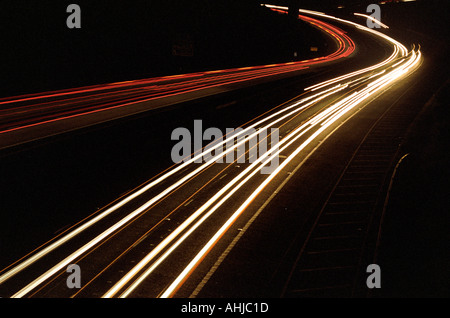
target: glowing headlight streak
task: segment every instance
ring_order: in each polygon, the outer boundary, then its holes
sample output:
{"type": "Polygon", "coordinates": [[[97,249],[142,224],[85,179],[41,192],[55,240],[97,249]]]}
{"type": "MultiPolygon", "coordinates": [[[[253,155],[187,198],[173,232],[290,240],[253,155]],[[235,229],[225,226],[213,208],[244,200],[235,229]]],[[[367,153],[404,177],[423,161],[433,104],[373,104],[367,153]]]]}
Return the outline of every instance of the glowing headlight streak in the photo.
{"type": "MultiPolygon", "coordinates": [[[[231,188],[231,190],[212,208],[206,213],[181,237],[150,267],[129,287],[126,290],[120,297],[125,298],[150,274],[188,237],[225,202],[249,180],[265,166],[264,158],[260,157],[236,177],[217,193],[192,215],[192,219],[190,218],[179,227],[176,230],[178,234],[188,226],[217,200],[222,195],[231,188]],[[234,186],[235,184],[249,172],[250,172],[238,185],[234,186]]],[[[156,255],[152,249],[152,252],[138,264],[122,279],[110,290],[103,297],[112,297],[127,283],[132,279],[134,275],[147,266],[148,264],[156,255]]],[[[307,128],[300,133],[297,137],[273,155],[276,155],[287,147],[298,138],[312,128],[307,125],[302,125],[301,129],[307,128]]],[[[170,243],[171,239],[169,242],[162,242],[161,247],[157,247],[158,252],[167,247],[167,243],[170,243]]],[[[290,134],[289,137],[286,137],[279,143],[284,142],[295,134],[290,134]]],[[[267,157],[267,152],[263,157],[267,157]]]]}
{"type": "MultiPolygon", "coordinates": [[[[84,224],[75,229],[64,236],[25,260],[0,276],[0,284],[9,279],[42,257],[59,247],[102,219],[141,195],[150,189],[205,155],[206,152],[201,152],[187,161],[182,163],[142,188],[131,194],[84,224]]],[[[275,121],[271,122],[260,129],[267,129],[284,119],[326,97],[345,88],[345,86],[338,85],[329,89],[317,93],[292,104],[258,121],[244,129],[235,135],[227,138],[222,142],[211,148],[213,150],[222,147],[235,138],[245,135],[250,129],[255,128],[275,117],[280,115],[290,110],[292,110],[275,121]],[[296,107],[314,98],[318,99],[304,105],[298,109],[296,107]]],[[[153,198],[144,205],[117,224],[113,228],[96,239],[97,244],[114,230],[120,227],[133,218],[177,187],[212,164],[215,160],[228,153],[255,137],[257,132],[246,137],[236,144],[226,149],[223,153],[212,158],[210,162],[204,163],[192,172],[153,198]]],[[[65,260],[66,262],[72,260],[72,257],[65,260]]]]}
{"type": "MultiPolygon", "coordinates": [[[[334,115],[321,124],[321,128],[284,161],[281,166],[278,167],[258,188],[221,228],[202,249],[184,270],[162,295],[162,297],[169,297],[176,289],[186,278],[186,277],[211,248],[229,227],[234,220],[240,215],[245,208],[253,199],[259,193],[261,189],[265,187],[282,168],[308,143],[313,140],[315,136],[319,135],[322,131],[341,117],[352,108],[371,95],[371,94],[364,92],[360,94],[360,97],[354,98],[358,93],[357,91],[346,99],[336,104],[336,108],[331,108],[334,115]],[[341,107],[342,111],[335,113],[334,111],[337,108],[342,105],[348,107],[341,107]]],[[[151,271],[155,268],[155,264],[137,280],[134,283],[122,296],[127,296],[135,287],[139,285],[151,271]]],[[[120,289],[123,285],[106,294],[105,296],[111,296],[120,289]]],[[[188,236],[191,232],[197,228],[198,225],[191,228],[183,237],[184,238],[188,236]]],[[[165,255],[167,255],[176,247],[180,244],[182,240],[171,248],[165,255]]],[[[374,93],[388,83],[386,83],[383,85],[379,85],[377,89],[374,90],[370,93],[374,93]]],[[[329,111],[323,112],[320,118],[326,118],[329,111]]],[[[255,171],[242,182],[244,182],[257,171],[255,171]]],[[[132,275],[125,279],[127,283],[132,275]]],[[[209,215],[207,214],[201,219],[203,220],[209,215]]],[[[139,268],[140,271],[146,263],[139,268]]],[[[391,81],[395,79],[395,77],[391,77],[391,81]]],[[[231,195],[231,192],[223,200],[231,195]]],[[[381,72],[377,74],[377,76],[384,72],[381,72]]],[[[313,123],[318,123],[315,119],[313,123]]]]}
{"type": "Polygon", "coordinates": [[[305,147],[327,127],[323,127],[316,132],[306,141],[293,153],[282,162],[281,165],[276,168],[260,185],[233,214],[222,226],[200,251],[191,261],[178,276],[161,295],[161,298],[165,298],[172,297],[176,291],[184,282],[190,274],[200,262],[218,241],[248,206],[254,199],[290,161],[305,147]]]}
{"type": "Polygon", "coordinates": [[[364,17],[371,20],[376,23],[380,25],[381,27],[386,28],[390,28],[387,25],[378,20],[371,16],[364,14],[358,13],[354,13],[354,15],[364,17]]]}
{"type": "Polygon", "coordinates": [[[343,80],[348,79],[367,72],[378,69],[383,67],[391,62],[397,57],[399,50],[397,46],[395,46],[394,51],[389,58],[375,65],[356,71],[347,74],[328,80],[321,83],[316,84],[309,87],[305,88],[305,91],[312,90],[310,91],[315,91],[322,88],[339,82],[343,80]]]}
{"type": "MultiPolygon", "coordinates": [[[[276,151],[270,150],[261,156],[235,178],[227,184],[184,222],[161,243],[155,248],[128,273],[107,292],[103,297],[112,297],[119,291],[138,273],[145,268],[154,257],[171,243],[174,238],[184,230],[219,198],[232,188],[225,196],[186,233],[148,269],[120,296],[125,298],[166,258],[199,226],[215,211],[227,200],[267,163],[263,161],[270,155],[273,156],[278,155],[304,134],[312,128],[311,119],[293,131],[284,138],[278,143],[277,147],[285,143],[288,143],[276,151]],[[239,185],[234,186],[238,181],[248,174],[250,173],[239,185]]],[[[311,102],[303,106],[302,109],[309,104],[316,103],[325,97],[321,96],[311,102]]],[[[338,87],[339,91],[346,87],[338,87]]],[[[327,95],[331,94],[329,91],[327,95]]]]}
{"type": "MultiPolygon", "coordinates": [[[[153,187],[182,169],[197,159],[203,157],[204,153],[199,153],[190,160],[176,167],[152,182],[123,199],[95,217],[30,257],[23,261],[21,263],[0,276],[0,284],[12,277],[39,259],[57,248],[118,209],[141,195],[153,187]]],[[[159,78],[129,81],[113,83],[105,85],[95,85],[86,87],[79,89],[70,89],[54,92],[49,92],[42,94],[30,94],[21,96],[11,101],[11,99],[0,99],[0,104],[4,104],[14,102],[22,102],[34,100],[42,98],[52,98],[75,95],[83,93],[104,92],[107,86],[120,87],[125,88],[129,86],[138,84],[143,85],[158,83],[158,81],[181,77],[186,78],[194,78],[205,74],[201,73],[183,74],[163,77],[159,78]]],[[[273,117],[272,116],[245,129],[236,136],[231,137],[223,142],[225,144],[229,140],[247,132],[250,129],[273,117]]],[[[330,59],[338,57],[340,53],[337,51],[324,59],[330,59]]],[[[234,69],[229,70],[218,70],[204,73],[219,73],[234,71],[234,69]]],[[[279,66],[284,64],[275,64],[273,65],[267,65],[259,67],[249,67],[249,69],[256,69],[271,66],[279,66]]],[[[288,65],[300,63],[303,64],[310,61],[301,61],[292,63],[284,63],[288,65]]],[[[354,50],[354,45],[350,38],[348,40],[350,47],[354,50]]],[[[283,110],[284,111],[296,106],[304,101],[300,102],[283,110]]],[[[331,26],[322,24],[325,30],[331,26]]],[[[116,106],[110,108],[127,106],[127,104],[116,106]]],[[[217,145],[212,150],[223,145],[217,145]]],[[[333,28],[328,32],[332,34],[333,28]]],[[[333,34],[336,38],[339,34],[333,34]]],[[[54,120],[49,120],[45,122],[50,122],[54,120]]],[[[34,124],[23,127],[33,126],[34,124]]],[[[323,91],[317,95],[323,94],[323,91]]],[[[94,112],[103,110],[94,110],[94,112]]],[[[77,98],[72,99],[77,101],[77,98]]]]}
{"type": "MultiPolygon", "coordinates": [[[[280,6],[267,4],[261,4],[261,6],[264,6],[271,9],[275,9],[287,11],[289,10],[289,8],[284,6],[280,6]]],[[[310,10],[304,9],[300,9],[301,12],[306,13],[318,15],[325,15],[325,13],[317,11],[310,10]]]]}
{"type": "Polygon", "coordinates": [[[379,83],[376,89],[372,89],[370,93],[366,91],[356,92],[346,99],[342,105],[347,105],[339,113],[323,122],[320,128],[304,142],[275,169],[258,187],[233,214],[221,227],[209,241],[205,245],[162,294],[160,298],[172,297],[200,262],[204,259],[206,255],[255,198],[291,160],[295,158],[304,148],[329,127],[338,120],[346,113],[353,108],[372,95],[382,90],[385,86],[390,84],[402,75],[410,71],[413,67],[417,66],[421,58],[420,52],[417,54],[413,54],[411,58],[401,67],[392,74],[385,75],[390,80],[379,83]]]}
{"type": "MultiPolygon", "coordinates": [[[[119,228],[138,214],[130,214],[120,222],[113,226],[111,231],[103,233],[94,240],[87,244],[81,249],[74,253],[47,272],[42,275],[36,280],[14,295],[16,297],[21,297],[41,283],[66,265],[71,261],[104,239],[115,230],[119,228]]],[[[334,87],[321,91],[316,94],[306,98],[264,119],[245,129],[241,133],[243,134],[251,128],[268,120],[280,114],[290,108],[295,107],[309,100],[314,99],[309,103],[299,108],[301,109],[314,103],[319,99],[322,99],[341,90],[348,85],[339,84],[334,87]]],[[[197,158],[203,156],[202,152],[189,161],[182,164],[172,171],[161,177],[135,193],[121,201],[97,217],[94,223],[138,196],[156,184],[160,182],[174,173],[180,170],[197,158]]],[[[9,278],[51,250],[59,246],[69,239],[81,232],[87,225],[70,233],[62,239],[42,251],[19,265],[15,268],[0,277],[0,283],[9,278]]],[[[366,93],[366,96],[370,96],[373,92],[386,85],[409,70],[403,67],[401,70],[396,69],[398,76],[389,78],[385,77],[381,80],[379,86],[374,85],[368,86],[373,88],[372,93],[366,93]],[[382,81],[384,85],[381,86],[382,81]]],[[[340,118],[339,113],[333,112],[335,117],[325,116],[328,118],[326,122],[322,124],[322,127],[328,127],[328,123],[331,123],[340,118]]],[[[417,54],[413,53],[411,60],[416,61],[409,63],[411,68],[420,61],[420,52],[417,54]]],[[[139,209],[132,213],[139,213],[152,204],[151,201],[156,202],[158,196],[147,202],[149,205],[142,206],[143,210],[139,209]]],[[[207,165],[215,160],[213,158],[209,163],[205,163],[191,175],[192,177],[196,173],[207,167],[207,165]]],[[[402,49],[394,45],[397,52],[403,53],[402,49]]],[[[376,65],[379,67],[389,63],[385,61],[376,65]]],[[[331,82],[327,82],[325,86],[337,82],[339,80],[331,82]]],[[[375,69],[375,67],[365,69],[366,71],[375,69]]],[[[223,142],[222,146],[226,141],[237,136],[233,136],[223,142]]],[[[394,54],[388,60],[392,62],[394,54]]],[[[249,140],[250,136],[242,141],[249,140]]],[[[291,114],[298,111],[294,109],[291,114]]],[[[314,123],[319,123],[310,121],[309,124],[314,123]]],[[[162,193],[167,194],[171,190],[162,193]]],[[[363,100],[362,96],[358,103],[363,100]]],[[[350,104],[347,110],[351,109],[350,104]]],[[[178,185],[184,182],[173,184],[178,185]]],[[[86,224],[93,224],[92,221],[86,224]]],[[[402,61],[396,64],[400,65],[402,61]]],[[[272,123],[265,127],[273,125],[272,123]]],[[[346,77],[338,80],[346,79],[346,77]]],[[[323,116],[323,112],[319,114],[323,116]]],[[[318,89],[324,86],[315,88],[318,89]]],[[[183,179],[180,180],[186,180],[189,178],[183,179]]],[[[319,83],[321,86],[323,83],[319,83]]],[[[283,118],[286,118],[286,114],[283,118]]],[[[174,189],[175,187],[169,189],[174,189]]]]}
{"type": "MultiPolygon", "coordinates": [[[[383,38],[394,45],[395,50],[391,56],[387,59],[377,64],[354,72],[320,83],[319,83],[304,89],[307,90],[316,90],[331,84],[334,84],[344,79],[353,77],[353,76],[365,73],[365,72],[379,68],[384,66],[393,61],[398,54],[402,56],[406,56],[408,51],[404,45],[399,42],[380,32],[361,25],[354,22],[342,19],[319,12],[309,10],[299,9],[299,12],[333,20],[346,24],[350,25],[383,38]]],[[[289,10],[285,7],[271,5],[264,5],[270,8],[274,8],[282,10],[289,10]]]]}
{"type": "MultiPolygon", "coordinates": [[[[306,132],[305,128],[310,129],[321,121],[319,133],[335,122],[345,114],[374,93],[393,81],[398,77],[390,75],[390,81],[382,85],[378,85],[377,89],[368,88],[359,92],[355,92],[314,117],[293,132],[288,136],[293,136],[293,134],[301,133],[276,153],[279,154],[306,132]]],[[[250,175],[246,177],[243,181],[224,197],[206,214],[192,227],[154,263],[143,273],[122,293],[120,297],[127,297],[139,284],[143,282],[148,275],[152,273],[157,266],[164,260],[205,220],[234,193],[250,179],[259,169],[255,169],[250,175]]],[[[162,295],[162,297],[167,297],[176,290],[179,285],[183,283],[189,274],[198,263],[199,260],[204,258],[205,255],[223,234],[224,232],[242,211],[237,211],[224,225],[211,240],[191,262],[171,285],[162,295]]],[[[128,283],[134,275],[144,269],[155,255],[144,260],[134,268],[132,274],[131,272],[114,286],[104,297],[112,297],[128,283]]],[[[224,190],[228,189],[253,168],[252,165],[245,170],[242,174],[226,186],[224,190]]],[[[212,200],[206,204],[195,213],[206,210],[214,201],[214,197],[212,200]]],[[[309,138],[300,148],[302,149],[315,138],[309,138]]],[[[225,191],[216,194],[217,198],[225,192],[225,191]]],[[[399,73],[404,74],[405,69],[401,69],[399,73]]],[[[264,182],[268,182],[274,177],[270,177],[264,182]]],[[[413,58],[409,64],[413,64],[415,58],[413,58]]],[[[282,142],[287,141],[283,138],[282,142]]],[[[382,74],[382,71],[376,75],[382,74]]],[[[399,72],[396,69],[395,73],[399,72]]],[[[287,163],[283,162],[283,165],[287,163]]]]}
{"type": "Polygon", "coordinates": [[[321,121],[325,118],[337,111],[341,106],[342,105],[353,98],[357,95],[357,92],[353,92],[350,96],[346,97],[340,101],[329,107],[324,111],[316,116],[311,120],[311,125],[314,125],[321,121]]]}
{"type": "MultiPolygon", "coordinates": [[[[176,182],[119,221],[79,249],[71,254],[12,296],[15,297],[22,297],[31,291],[86,252],[107,238],[116,231],[139,215],[162,198],[220,158],[251,139],[258,135],[258,131],[247,136],[237,143],[228,148],[222,153],[213,157],[210,161],[203,163],[199,167],[176,182]]],[[[204,155],[204,151],[188,161],[180,165],[138,191],[137,191],[81,226],[24,261],[7,272],[0,277],[0,283],[1,283],[12,277],[51,251],[57,248],[92,225],[132,200],[168,177],[204,155]]],[[[284,119],[322,99],[332,94],[345,88],[346,87],[337,85],[333,90],[329,90],[313,95],[316,99],[289,112],[276,120],[269,123],[261,129],[267,129],[284,119]]],[[[250,129],[259,125],[301,104],[307,100],[303,99],[302,100],[271,115],[253,124],[234,136],[228,138],[223,142],[210,149],[215,149],[224,145],[229,141],[245,133],[250,129]]]]}

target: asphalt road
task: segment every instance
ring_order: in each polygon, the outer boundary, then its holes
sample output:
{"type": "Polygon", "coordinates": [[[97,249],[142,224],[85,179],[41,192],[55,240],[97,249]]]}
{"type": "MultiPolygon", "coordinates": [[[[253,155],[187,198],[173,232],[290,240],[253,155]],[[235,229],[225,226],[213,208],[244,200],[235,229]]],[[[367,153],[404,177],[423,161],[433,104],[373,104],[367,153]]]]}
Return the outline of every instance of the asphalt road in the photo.
{"type": "MultiPolygon", "coordinates": [[[[0,289],[3,295],[21,297],[169,297],[304,296],[306,290],[318,291],[318,284],[306,288],[298,285],[298,275],[325,269],[314,257],[308,268],[301,267],[306,255],[322,255],[326,252],[356,252],[359,257],[348,279],[354,284],[341,284],[335,280],[340,274],[332,273],[321,290],[336,290],[333,285],[350,289],[337,294],[343,296],[359,295],[362,259],[373,256],[380,218],[379,211],[398,151],[399,140],[423,104],[419,103],[404,114],[403,96],[413,93],[422,96],[417,88],[420,78],[421,53],[417,50],[408,50],[377,34],[322,17],[346,31],[356,44],[357,51],[348,58],[333,62],[333,68],[308,70],[297,76],[238,90],[227,94],[135,116],[3,150],[2,170],[5,197],[3,210],[14,210],[17,216],[4,224],[4,234],[11,243],[7,246],[1,263],[8,264],[57,234],[58,236],[29,256],[30,266],[21,267],[21,261],[2,272],[0,289]],[[259,173],[262,166],[248,159],[241,163],[189,163],[170,167],[170,132],[177,127],[187,127],[193,132],[193,119],[201,119],[203,127],[239,127],[279,128],[279,168],[269,175],[259,173]],[[359,219],[322,220],[328,204],[344,206],[344,210],[330,212],[341,216],[353,206],[355,191],[336,192],[343,187],[363,185],[376,188],[363,193],[370,205],[362,226],[359,219]],[[309,241],[332,237],[332,224],[339,225],[337,229],[363,232],[362,241],[350,246],[310,248],[309,241]],[[82,288],[67,289],[67,266],[74,263],[82,269],[82,288]],[[378,162],[380,183],[368,184],[365,174],[374,172],[373,167],[361,165],[362,161],[378,162]],[[346,176],[356,173],[358,168],[361,178],[351,179],[346,176]],[[330,199],[333,194],[339,194],[343,200],[339,202],[330,199]],[[349,74],[331,82],[323,81],[343,74],[349,74]],[[330,231],[325,235],[319,231],[328,226],[330,231]],[[359,225],[349,229],[341,224],[359,225]]],[[[329,264],[326,269],[348,269],[351,265],[329,264]]],[[[354,260],[352,256],[339,254],[337,259],[354,260]]],[[[339,237],[352,235],[333,233],[339,237]]]]}
{"type": "Polygon", "coordinates": [[[300,16],[302,19],[327,34],[330,49],[327,55],[312,59],[275,64],[252,66],[230,69],[209,71],[106,84],[2,98],[0,102],[2,109],[0,115],[0,147],[5,148],[56,135],[132,115],[193,100],[197,100],[213,95],[218,95],[268,82],[305,74],[304,70],[311,68],[310,72],[316,72],[320,69],[331,66],[334,61],[344,58],[355,52],[354,44],[343,31],[328,24],[312,18],[300,16]]]}

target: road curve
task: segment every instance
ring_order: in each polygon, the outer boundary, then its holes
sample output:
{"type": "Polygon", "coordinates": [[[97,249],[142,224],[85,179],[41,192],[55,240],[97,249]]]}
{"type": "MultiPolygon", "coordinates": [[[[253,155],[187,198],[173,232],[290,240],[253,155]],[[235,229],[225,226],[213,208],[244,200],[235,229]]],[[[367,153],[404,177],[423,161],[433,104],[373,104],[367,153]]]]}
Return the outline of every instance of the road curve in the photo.
{"type": "Polygon", "coordinates": [[[257,84],[297,75],[303,70],[319,65],[326,65],[334,61],[347,57],[353,53],[355,48],[352,40],[341,30],[325,22],[303,16],[300,17],[307,22],[320,29],[336,43],[336,50],[328,55],[308,60],[275,64],[254,66],[192,73],[137,80],[33,94],[4,98],[0,99],[0,149],[13,146],[30,141],[82,128],[154,109],[208,96],[227,92],[257,84]]]}
{"type": "MultiPolygon", "coordinates": [[[[342,42],[332,59],[352,54],[353,41],[340,29],[331,25],[333,21],[346,27],[350,33],[354,30],[380,39],[391,53],[383,60],[373,65],[317,83],[307,88],[298,98],[280,105],[248,122],[237,134],[225,137],[221,142],[162,172],[142,186],[118,199],[109,206],[62,233],[54,239],[2,271],[0,278],[0,292],[3,296],[16,297],[176,297],[182,288],[186,288],[193,273],[199,270],[205,271],[204,264],[214,262],[220,252],[229,247],[234,237],[228,233],[242,220],[256,217],[262,199],[273,194],[266,189],[280,186],[286,177],[285,167],[294,160],[304,160],[320,145],[320,141],[326,138],[369,101],[412,72],[421,64],[421,54],[419,49],[409,51],[400,43],[379,32],[354,23],[319,13],[301,10],[301,18],[333,33],[342,42]],[[68,289],[66,283],[66,269],[71,264],[78,264],[83,270],[84,287],[76,290],[68,289]],[[252,146],[258,148],[268,144],[271,149],[251,161],[252,146]],[[281,138],[276,144],[272,133],[262,136],[261,132],[275,128],[281,138]],[[279,162],[268,173],[262,173],[275,159],[279,162]],[[222,163],[228,154],[233,160],[222,163]],[[251,146],[250,142],[256,138],[257,142],[251,146]]],[[[179,94],[185,89],[189,91],[206,85],[214,85],[282,72],[293,72],[319,61],[303,61],[296,63],[223,71],[216,74],[188,74],[176,79],[161,79],[167,94],[179,94]]],[[[76,92],[68,91],[43,95],[20,97],[11,109],[12,114],[14,109],[34,109],[18,104],[63,97],[69,103],[113,92],[119,99],[130,93],[141,98],[158,98],[155,91],[142,96],[142,89],[151,83],[115,83],[114,88],[92,87],[76,92]]],[[[75,115],[65,110],[51,119],[31,116],[16,127],[4,125],[4,134],[75,115]]],[[[95,106],[91,105],[79,114],[95,112],[95,106]]],[[[281,7],[269,6],[274,10],[285,10],[281,7]]],[[[50,109],[57,104],[47,101],[50,109]]],[[[188,288],[192,293],[197,286],[188,288]]],[[[107,103],[107,107],[117,107],[107,103]]]]}

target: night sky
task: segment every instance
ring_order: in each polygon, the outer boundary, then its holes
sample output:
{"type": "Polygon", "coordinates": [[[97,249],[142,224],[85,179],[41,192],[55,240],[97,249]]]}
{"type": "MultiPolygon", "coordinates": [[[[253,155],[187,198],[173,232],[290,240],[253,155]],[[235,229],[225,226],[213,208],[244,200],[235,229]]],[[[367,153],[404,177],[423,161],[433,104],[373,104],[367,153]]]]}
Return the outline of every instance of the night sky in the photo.
{"type": "Polygon", "coordinates": [[[39,91],[190,72],[288,61],[293,51],[307,53],[306,47],[311,43],[323,45],[323,35],[297,21],[293,23],[284,17],[259,6],[259,1],[248,0],[244,1],[235,0],[195,1],[180,0],[86,1],[42,0],[38,1],[3,0],[0,12],[2,24],[1,35],[3,44],[0,55],[1,79],[1,97],[39,91]],[[67,14],[66,9],[71,2],[81,6],[81,29],[69,29],[66,25],[67,14]],[[177,56],[173,54],[172,47],[180,42],[182,46],[190,43],[192,51],[190,56],[177,56]]]}

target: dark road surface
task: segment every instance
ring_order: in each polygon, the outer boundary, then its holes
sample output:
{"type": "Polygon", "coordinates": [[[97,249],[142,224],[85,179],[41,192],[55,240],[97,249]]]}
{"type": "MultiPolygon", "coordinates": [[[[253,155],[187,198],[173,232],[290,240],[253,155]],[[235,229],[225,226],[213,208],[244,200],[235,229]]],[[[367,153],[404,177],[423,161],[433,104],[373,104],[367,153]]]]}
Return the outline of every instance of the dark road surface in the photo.
{"type": "MultiPolygon", "coordinates": [[[[247,216],[237,221],[229,238],[230,243],[213,252],[209,260],[201,264],[177,293],[177,297],[233,298],[238,297],[406,297],[428,296],[449,297],[448,219],[446,196],[448,185],[447,153],[443,145],[448,141],[446,103],[448,97],[447,46],[440,37],[433,37],[424,30],[405,33],[397,32],[406,25],[397,24],[387,16],[383,21],[393,29],[387,33],[406,45],[421,43],[424,60],[419,70],[391,87],[380,96],[369,102],[307,156],[301,156],[286,167],[284,181],[268,187],[247,216]],[[370,291],[365,284],[367,264],[378,263],[382,270],[382,289],[370,291]],[[396,165],[404,154],[408,154],[397,170],[396,165]]],[[[295,77],[258,85],[132,116],[10,148],[0,151],[2,238],[0,268],[6,266],[87,216],[102,208],[171,165],[171,132],[178,127],[192,128],[193,119],[203,119],[203,127],[236,127],[298,95],[308,86],[320,81],[374,64],[390,54],[388,46],[375,38],[370,38],[352,30],[349,34],[357,45],[356,56],[327,68],[318,68],[295,77]]],[[[190,189],[174,197],[162,210],[168,210],[177,202],[196,205],[183,199],[198,186],[194,179],[190,189]]],[[[81,297],[102,297],[94,284],[85,289],[81,297]]],[[[143,286],[135,297],[155,297],[153,289],[143,286]]],[[[162,270],[148,285],[168,280],[162,270]]],[[[132,265],[118,262],[111,267],[111,273],[132,265]]],[[[130,236],[117,237],[117,245],[127,246],[130,236]]],[[[235,202],[222,212],[224,218],[241,203],[235,202]]],[[[108,286],[118,277],[105,271],[105,279],[108,286]]],[[[203,233],[192,239],[193,246],[202,242],[203,233]]],[[[50,287],[42,296],[58,297],[50,287]]],[[[164,224],[155,236],[166,237],[164,224]]],[[[189,258],[188,253],[179,252],[175,259],[189,258]]],[[[129,261],[135,262],[141,256],[130,253],[129,261]]],[[[183,219],[181,212],[173,216],[174,220],[183,219]]],[[[221,188],[217,185],[211,184],[212,192],[221,188]]],[[[137,223],[135,233],[143,232],[137,223]]],[[[169,267],[182,266],[175,261],[169,267]]],[[[115,255],[112,247],[108,252],[115,255]]]]}
{"type": "Polygon", "coordinates": [[[449,269],[450,261],[448,199],[449,188],[448,145],[450,141],[448,133],[448,66],[446,60],[448,53],[447,32],[443,16],[435,11],[436,7],[425,7],[418,5],[409,10],[400,5],[391,11],[386,9],[384,22],[391,26],[398,39],[405,43],[418,41],[423,48],[425,60],[421,68],[412,78],[392,89],[370,105],[330,138],[307,162],[308,172],[294,177],[266,209],[270,214],[264,222],[255,222],[247,234],[228,256],[229,262],[212,277],[213,283],[198,295],[206,297],[225,297],[258,295],[264,297],[385,297],[445,297],[450,296],[449,269]],[[372,236],[366,255],[354,255],[361,231],[367,224],[368,206],[371,210],[376,202],[378,206],[373,212],[372,236]],[[381,289],[369,290],[365,285],[366,265],[372,263],[379,264],[381,269],[381,289]],[[376,186],[379,196],[375,202],[370,186],[379,172],[388,167],[382,187],[376,186]],[[349,189],[344,181],[359,175],[363,187],[349,189]],[[393,17],[400,12],[410,16],[415,23],[403,23],[393,17]],[[323,191],[323,200],[311,201],[310,195],[323,191]],[[388,110],[372,131],[367,131],[386,108],[388,110]],[[228,289],[219,291],[213,287],[229,281],[228,289]],[[417,7],[436,19],[432,24],[425,14],[419,15],[417,7]],[[266,264],[262,275],[256,269],[253,264],[266,264]],[[340,231],[330,233],[338,222],[340,231]],[[319,184],[307,181],[312,179],[324,180],[319,184]],[[247,246],[258,246],[263,248],[256,250],[247,246]],[[279,251],[279,245],[290,248],[279,251]],[[315,211],[323,211],[318,219],[315,211]],[[328,198],[328,204],[321,205],[328,198]],[[357,272],[353,266],[358,263],[357,272]]]}

